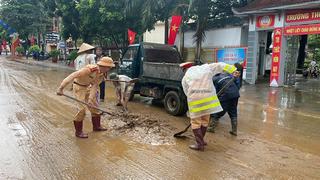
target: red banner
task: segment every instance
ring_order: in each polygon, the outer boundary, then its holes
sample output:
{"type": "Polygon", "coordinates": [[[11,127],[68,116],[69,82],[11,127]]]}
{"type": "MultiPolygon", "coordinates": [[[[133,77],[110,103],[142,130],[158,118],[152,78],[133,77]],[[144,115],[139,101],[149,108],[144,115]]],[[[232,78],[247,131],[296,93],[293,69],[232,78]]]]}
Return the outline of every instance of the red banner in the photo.
{"type": "Polygon", "coordinates": [[[264,16],[259,16],[257,17],[256,26],[259,28],[265,28],[274,27],[275,21],[275,15],[266,15],[264,16]]]}
{"type": "Polygon", "coordinates": [[[270,86],[277,87],[278,87],[279,73],[280,62],[281,54],[282,33],[282,29],[280,28],[276,28],[274,31],[273,43],[272,56],[271,72],[270,77],[270,86]]]}
{"type": "Polygon", "coordinates": [[[307,25],[295,26],[291,26],[285,27],[284,31],[284,35],[299,35],[316,34],[320,34],[320,24],[313,24],[311,25],[307,25]]]}
{"type": "Polygon", "coordinates": [[[297,11],[288,12],[285,17],[285,21],[288,23],[299,22],[306,22],[311,21],[320,20],[320,9],[316,10],[313,10],[297,11]]]}
{"type": "Polygon", "coordinates": [[[128,37],[129,45],[134,43],[135,39],[135,37],[137,33],[129,29],[128,30],[128,37]]]}
{"type": "Polygon", "coordinates": [[[172,16],[172,19],[170,27],[170,34],[168,39],[168,43],[169,45],[173,45],[175,41],[178,30],[182,21],[182,16],[172,16]]]}

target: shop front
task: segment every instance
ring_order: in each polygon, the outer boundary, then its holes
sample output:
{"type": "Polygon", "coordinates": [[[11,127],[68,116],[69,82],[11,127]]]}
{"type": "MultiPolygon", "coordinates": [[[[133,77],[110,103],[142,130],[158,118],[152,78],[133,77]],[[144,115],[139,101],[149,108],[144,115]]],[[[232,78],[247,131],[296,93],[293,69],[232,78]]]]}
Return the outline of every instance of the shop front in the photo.
{"type": "Polygon", "coordinates": [[[283,4],[283,3],[278,6],[266,3],[264,0],[258,0],[244,8],[234,10],[235,14],[248,19],[249,23],[247,58],[246,81],[251,84],[262,82],[266,82],[271,86],[276,87],[286,85],[294,85],[296,80],[296,73],[298,69],[297,64],[303,64],[304,59],[298,58],[301,46],[306,46],[306,44],[302,44],[301,41],[302,36],[306,36],[312,34],[320,34],[320,1],[306,1],[302,3],[297,3],[293,0],[283,4]]]}

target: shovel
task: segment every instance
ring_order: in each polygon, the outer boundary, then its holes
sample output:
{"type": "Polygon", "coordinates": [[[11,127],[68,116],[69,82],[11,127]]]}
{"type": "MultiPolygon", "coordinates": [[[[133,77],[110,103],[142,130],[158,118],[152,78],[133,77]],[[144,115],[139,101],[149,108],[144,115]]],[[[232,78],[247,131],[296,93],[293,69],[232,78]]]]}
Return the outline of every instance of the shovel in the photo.
{"type": "Polygon", "coordinates": [[[104,81],[118,82],[131,83],[135,83],[140,80],[137,78],[135,78],[129,81],[115,80],[111,79],[107,79],[104,81]]]}
{"type": "MultiPolygon", "coordinates": [[[[229,82],[228,80],[228,83],[224,86],[222,88],[217,94],[217,96],[220,96],[225,90],[226,89],[235,81],[235,80],[234,76],[229,82]]],[[[188,131],[188,130],[191,126],[191,122],[184,130],[174,134],[175,139],[176,138],[180,138],[184,136],[180,136],[187,131],[188,131]]]]}
{"type": "Polygon", "coordinates": [[[115,115],[111,113],[106,111],[94,106],[90,105],[90,104],[83,101],[77,99],[71,96],[65,94],[61,94],[64,96],[68,98],[83,104],[86,105],[91,108],[101,111],[103,115],[105,113],[106,114],[114,116],[115,115]]]}

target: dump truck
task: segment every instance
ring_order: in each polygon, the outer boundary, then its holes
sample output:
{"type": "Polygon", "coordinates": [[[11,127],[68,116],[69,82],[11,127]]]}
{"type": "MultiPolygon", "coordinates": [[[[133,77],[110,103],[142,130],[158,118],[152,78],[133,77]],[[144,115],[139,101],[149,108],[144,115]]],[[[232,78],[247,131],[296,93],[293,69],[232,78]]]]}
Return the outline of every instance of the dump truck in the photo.
{"type": "Polygon", "coordinates": [[[118,74],[126,75],[132,78],[138,78],[139,80],[135,85],[132,95],[137,94],[144,97],[150,97],[157,101],[163,102],[166,111],[170,114],[176,116],[185,114],[187,110],[187,99],[183,91],[181,83],[184,73],[178,64],[182,63],[182,59],[176,47],[164,44],[148,43],[144,43],[130,45],[124,53],[118,64],[117,71],[118,74]]]}

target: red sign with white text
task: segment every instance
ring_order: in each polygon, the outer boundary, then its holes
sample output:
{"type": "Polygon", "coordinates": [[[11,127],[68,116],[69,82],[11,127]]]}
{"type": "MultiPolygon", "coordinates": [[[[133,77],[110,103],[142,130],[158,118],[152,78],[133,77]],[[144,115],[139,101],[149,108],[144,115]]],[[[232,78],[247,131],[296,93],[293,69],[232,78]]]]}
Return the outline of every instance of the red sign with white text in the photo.
{"type": "Polygon", "coordinates": [[[316,34],[320,34],[320,24],[313,24],[311,25],[307,25],[295,26],[291,26],[285,27],[284,31],[284,35],[299,35],[316,34]]]}
{"type": "Polygon", "coordinates": [[[306,22],[311,21],[320,20],[320,9],[316,9],[318,10],[311,10],[297,11],[293,11],[286,13],[285,20],[287,23],[300,22],[306,22]]]}
{"type": "Polygon", "coordinates": [[[282,29],[280,28],[276,28],[274,31],[273,43],[272,56],[271,72],[270,77],[270,86],[277,87],[278,87],[279,73],[280,62],[281,52],[282,34],[282,29]]]}
{"type": "Polygon", "coordinates": [[[264,16],[258,16],[257,19],[256,26],[259,28],[267,28],[274,27],[275,21],[275,15],[266,15],[264,16]]]}

